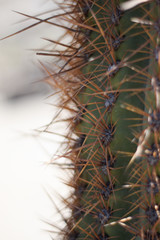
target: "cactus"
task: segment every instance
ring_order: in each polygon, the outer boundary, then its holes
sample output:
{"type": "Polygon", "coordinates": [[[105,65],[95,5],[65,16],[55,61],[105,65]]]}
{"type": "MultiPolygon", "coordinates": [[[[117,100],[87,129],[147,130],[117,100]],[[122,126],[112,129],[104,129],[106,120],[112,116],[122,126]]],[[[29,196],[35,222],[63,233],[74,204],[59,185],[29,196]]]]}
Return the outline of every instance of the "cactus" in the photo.
{"type": "Polygon", "coordinates": [[[67,43],[61,39],[57,41],[46,39],[50,42],[63,48],[65,50],[36,53],[40,55],[56,56],[55,68],[51,70],[44,67],[50,79],[50,83],[57,91],[59,102],[59,107],[62,119],[58,120],[68,122],[68,131],[66,135],[66,151],[60,156],[68,159],[68,168],[71,172],[71,179],[66,183],[72,190],[70,197],[64,200],[71,213],[68,219],[64,218],[66,225],[59,233],[57,239],[73,240],[78,239],[93,239],[97,240],[112,239],[122,240],[126,239],[147,240],[153,240],[160,239],[160,113],[160,0],[131,1],[115,0],[66,0],[59,4],[61,13],[43,21],[36,17],[39,23],[44,22],[55,25],[66,30],[63,37],[69,36],[71,40],[67,43]],[[70,117],[63,119],[63,111],[68,111],[70,117]],[[51,22],[51,18],[59,19],[59,23],[51,22]]]}

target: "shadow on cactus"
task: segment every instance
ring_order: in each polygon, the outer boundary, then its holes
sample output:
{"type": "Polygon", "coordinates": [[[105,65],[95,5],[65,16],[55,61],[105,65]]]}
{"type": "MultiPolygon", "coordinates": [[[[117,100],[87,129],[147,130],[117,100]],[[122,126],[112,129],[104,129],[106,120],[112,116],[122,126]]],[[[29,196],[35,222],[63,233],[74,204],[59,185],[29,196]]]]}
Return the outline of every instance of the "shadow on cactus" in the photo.
{"type": "Polygon", "coordinates": [[[66,135],[67,149],[60,157],[68,159],[68,168],[72,176],[67,185],[71,187],[73,191],[69,198],[64,200],[66,208],[70,208],[70,217],[65,219],[66,227],[60,230],[56,239],[74,240],[79,239],[93,239],[97,240],[116,239],[156,240],[160,238],[160,1],[147,0],[143,1],[85,0],[66,0],[59,4],[60,13],[47,19],[25,15],[38,21],[36,25],[43,22],[57,26],[66,30],[62,38],[57,41],[50,39],[45,39],[55,46],[60,46],[62,50],[54,50],[37,52],[38,55],[54,57],[54,68],[43,66],[47,74],[46,80],[56,89],[59,100],[59,108],[62,116],[64,111],[68,111],[70,118],[54,120],[68,122],[68,131],[66,135]],[[68,44],[65,39],[69,36],[71,40],[68,44]]]}

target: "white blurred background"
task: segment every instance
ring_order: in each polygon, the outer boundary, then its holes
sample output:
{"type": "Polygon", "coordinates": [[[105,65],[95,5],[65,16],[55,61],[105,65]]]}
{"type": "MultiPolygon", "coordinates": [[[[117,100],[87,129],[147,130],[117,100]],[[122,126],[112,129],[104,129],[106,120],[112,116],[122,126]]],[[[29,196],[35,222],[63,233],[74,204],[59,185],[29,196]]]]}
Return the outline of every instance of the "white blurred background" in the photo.
{"type": "MultiPolygon", "coordinates": [[[[34,28],[5,40],[0,41],[0,147],[0,239],[7,240],[46,240],[51,239],[49,233],[43,229],[53,229],[43,222],[46,221],[55,222],[57,218],[55,207],[48,197],[44,190],[45,188],[57,205],[59,203],[56,192],[65,194],[66,190],[64,186],[60,183],[59,176],[61,177],[61,172],[56,167],[48,164],[59,145],[57,141],[61,139],[56,136],[43,134],[37,135],[35,130],[48,123],[53,119],[55,109],[47,103],[52,102],[54,98],[46,99],[46,97],[50,95],[52,91],[48,86],[40,81],[44,76],[44,72],[40,70],[40,66],[38,59],[44,61],[44,58],[36,56],[35,52],[28,49],[42,48],[47,43],[41,38],[46,37],[55,40],[60,34],[60,30],[55,27],[44,24],[42,24],[34,28]]],[[[12,11],[13,10],[25,13],[31,15],[35,15],[55,8],[55,4],[50,0],[0,0],[0,12],[1,16],[0,25],[0,39],[30,24],[36,22],[31,20],[23,21],[26,18],[12,11]]]]}

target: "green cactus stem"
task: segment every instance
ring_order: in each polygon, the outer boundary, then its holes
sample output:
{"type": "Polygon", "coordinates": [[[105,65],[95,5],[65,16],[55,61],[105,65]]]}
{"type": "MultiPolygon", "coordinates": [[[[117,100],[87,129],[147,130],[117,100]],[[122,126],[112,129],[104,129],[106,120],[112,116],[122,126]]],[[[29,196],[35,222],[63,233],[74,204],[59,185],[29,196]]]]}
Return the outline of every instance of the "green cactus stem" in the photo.
{"type": "MultiPolygon", "coordinates": [[[[76,240],[87,239],[104,240],[108,239],[125,240],[133,239],[140,240],[160,240],[160,0],[131,1],[115,0],[66,0],[59,4],[62,13],[42,21],[67,30],[60,40],[48,39],[50,43],[63,47],[62,51],[38,52],[37,54],[56,58],[53,69],[44,67],[50,78],[50,83],[57,91],[59,102],[58,108],[63,116],[63,110],[69,112],[69,117],[63,120],[68,122],[68,131],[66,135],[67,149],[61,156],[68,159],[71,176],[70,181],[66,183],[72,190],[70,197],[65,200],[66,208],[70,209],[70,217],[65,220],[66,225],[59,233],[56,239],[76,240]],[[65,40],[66,35],[72,40],[67,44],[65,40]],[[53,21],[54,17],[59,20],[58,24],[53,21]]],[[[40,18],[34,17],[37,21],[42,22],[40,18]]]]}
{"type": "Polygon", "coordinates": [[[69,184],[74,190],[69,199],[66,200],[66,206],[70,207],[71,215],[61,233],[62,239],[159,239],[160,231],[159,188],[159,170],[160,150],[159,146],[160,136],[160,68],[160,62],[159,37],[160,33],[159,18],[159,1],[149,1],[139,2],[131,7],[131,2],[124,1],[90,0],[73,1],[69,0],[64,2],[64,10],[66,14],[63,20],[72,24],[66,33],[72,37],[70,44],[65,46],[65,50],[58,53],[61,68],[57,72],[52,73],[54,85],[61,91],[61,102],[59,107],[69,111],[74,116],[68,119],[70,128],[66,138],[68,142],[68,148],[63,157],[70,159],[74,172],[69,184]]]}
{"type": "Polygon", "coordinates": [[[132,8],[125,11],[126,1],[106,1],[102,0],[92,1],[80,1],[68,1],[72,14],[67,14],[65,20],[73,24],[71,28],[77,33],[67,32],[73,36],[72,41],[60,59],[64,59],[64,64],[55,78],[64,85],[64,89],[60,87],[62,94],[66,96],[61,107],[67,109],[70,104],[77,108],[77,114],[68,122],[71,126],[69,136],[76,135],[77,139],[73,143],[69,140],[69,148],[65,155],[70,158],[74,167],[74,173],[69,185],[76,189],[70,198],[71,216],[67,223],[64,239],[159,239],[159,208],[158,204],[159,194],[159,131],[160,127],[159,100],[159,52],[159,22],[158,17],[159,9],[159,2],[147,1],[140,3],[132,8]],[[70,52],[71,56],[67,58],[70,52]]]}

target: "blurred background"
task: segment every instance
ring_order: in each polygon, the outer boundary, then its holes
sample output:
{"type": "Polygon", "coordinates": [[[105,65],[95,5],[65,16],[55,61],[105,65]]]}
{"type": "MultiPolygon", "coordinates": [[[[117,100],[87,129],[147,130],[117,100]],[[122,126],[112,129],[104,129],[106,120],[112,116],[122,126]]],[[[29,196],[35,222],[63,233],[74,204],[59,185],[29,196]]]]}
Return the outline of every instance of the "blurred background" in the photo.
{"type": "MultiPolygon", "coordinates": [[[[38,134],[37,130],[51,121],[55,113],[55,109],[50,103],[56,100],[53,98],[47,98],[54,90],[41,81],[45,75],[44,71],[41,69],[39,61],[50,61],[43,57],[37,56],[33,49],[42,48],[47,44],[42,38],[56,39],[61,33],[59,29],[44,23],[10,38],[0,41],[0,147],[0,227],[0,239],[7,240],[46,240],[51,239],[49,232],[45,229],[52,229],[52,222],[59,221],[56,212],[55,206],[48,196],[47,192],[58,206],[60,205],[58,195],[58,193],[66,195],[67,191],[59,179],[63,175],[56,167],[49,164],[55,152],[59,146],[60,137],[55,136],[42,133],[38,134]],[[51,222],[50,226],[44,222],[51,222]]],[[[0,38],[4,37],[36,22],[12,11],[17,11],[34,16],[56,8],[54,1],[48,0],[30,0],[26,1],[22,0],[0,0],[0,12],[1,16],[0,25],[0,38]]],[[[46,13],[45,17],[54,13],[46,13]]]]}

